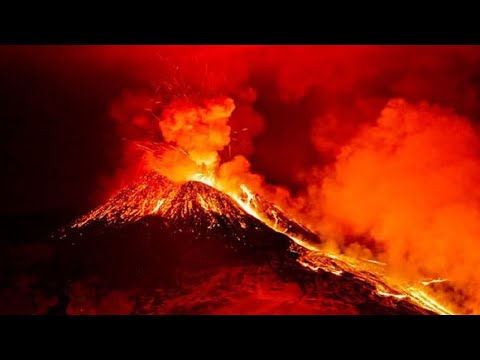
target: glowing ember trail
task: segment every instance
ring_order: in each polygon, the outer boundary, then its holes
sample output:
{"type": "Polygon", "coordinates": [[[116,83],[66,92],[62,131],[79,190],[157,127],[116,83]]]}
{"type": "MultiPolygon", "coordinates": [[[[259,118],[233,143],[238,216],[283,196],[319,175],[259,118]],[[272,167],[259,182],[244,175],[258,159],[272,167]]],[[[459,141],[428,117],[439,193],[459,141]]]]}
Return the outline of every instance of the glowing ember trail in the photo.
{"type": "Polygon", "coordinates": [[[425,286],[428,286],[432,284],[439,283],[447,282],[449,280],[443,279],[432,279],[434,280],[426,281],[422,281],[421,284],[425,286]]]}

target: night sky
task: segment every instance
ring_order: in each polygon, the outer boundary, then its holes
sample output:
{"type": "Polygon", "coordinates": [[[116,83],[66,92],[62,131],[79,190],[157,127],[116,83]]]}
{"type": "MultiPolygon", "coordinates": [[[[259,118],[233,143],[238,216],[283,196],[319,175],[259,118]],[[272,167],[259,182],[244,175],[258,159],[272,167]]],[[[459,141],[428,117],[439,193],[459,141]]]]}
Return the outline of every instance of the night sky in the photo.
{"type": "Polygon", "coordinates": [[[59,47],[16,48],[1,48],[0,65],[0,95],[2,99],[1,116],[2,135],[1,147],[4,160],[1,191],[2,195],[1,208],[3,214],[45,211],[60,209],[82,210],[92,205],[91,195],[100,172],[109,173],[116,165],[116,158],[120,153],[119,140],[115,135],[114,124],[109,119],[109,103],[126,87],[135,85],[135,81],[117,67],[100,66],[95,64],[95,56],[82,56],[80,49],[71,48],[66,50],[59,47]]]}

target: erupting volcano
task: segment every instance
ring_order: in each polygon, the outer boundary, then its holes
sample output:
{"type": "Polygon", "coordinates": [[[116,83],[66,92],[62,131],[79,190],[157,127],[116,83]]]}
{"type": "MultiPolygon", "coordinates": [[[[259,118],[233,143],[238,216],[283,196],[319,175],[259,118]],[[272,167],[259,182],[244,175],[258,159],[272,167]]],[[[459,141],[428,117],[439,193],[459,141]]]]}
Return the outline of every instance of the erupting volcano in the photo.
{"type": "MultiPolygon", "coordinates": [[[[479,47],[284,46],[144,47],[88,47],[62,52],[48,47],[45,54],[55,53],[60,67],[76,66],[91,77],[64,79],[72,82],[72,101],[62,100],[63,90],[58,90],[55,112],[46,103],[36,107],[46,119],[57,116],[63,118],[35,137],[40,155],[42,146],[53,152],[41,160],[64,156],[62,165],[41,167],[36,150],[19,156],[18,164],[28,158],[31,164],[10,175],[29,169],[45,177],[40,185],[51,192],[17,190],[32,179],[11,180],[9,204],[14,210],[33,200],[47,208],[72,208],[73,214],[53,225],[46,241],[36,226],[17,226],[31,231],[27,241],[14,240],[0,250],[0,283],[7,284],[0,291],[2,313],[128,314],[432,314],[477,313],[480,308],[479,276],[475,270],[480,262],[480,193],[477,189],[480,171],[479,99],[478,71],[480,59],[479,47]],[[92,85],[101,73],[110,74],[99,89],[92,85]],[[79,125],[67,131],[62,128],[72,116],[79,125]],[[48,143],[49,138],[69,150],[64,153],[48,143]]],[[[53,62],[38,58],[38,66],[51,76],[75,71],[59,71],[53,62]]],[[[4,52],[10,57],[29,57],[37,51],[27,47],[4,52]]],[[[24,151],[13,141],[8,151],[24,151]]],[[[10,109],[16,115],[21,104],[10,109]]],[[[62,82],[52,80],[52,89],[62,82]]]]}
{"type": "Polygon", "coordinates": [[[254,229],[258,230],[265,227],[265,223],[273,229],[313,244],[321,242],[317,236],[284,214],[281,209],[253,194],[245,186],[241,187],[242,195],[232,197],[212,188],[209,184],[194,180],[181,183],[176,183],[155,172],[150,172],[122,190],[105,204],[96,209],[79,219],[72,225],[72,229],[82,229],[87,228],[96,223],[102,223],[106,226],[117,226],[128,223],[132,223],[148,216],[152,216],[163,219],[173,232],[178,231],[180,224],[187,223],[192,228],[192,222],[197,227],[211,230],[217,227],[231,234],[234,239],[236,234],[244,231],[250,232],[254,229]],[[239,231],[238,227],[244,230],[239,231]]]}
{"type": "MultiPolygon", "coordinates": [[[[199,181],[173,182],[152,171],[126,187],[104,205],[81,218],[62,231],[61,239],[66,247],[63,257],[68,260],[68,267],[73,265],[81,276],[100,276],[103,282],[109,286],[152,287],[161,285],[161,293],[151,293],[157,297],[157,306],[141,304],[142,291],[136,290],[131,310],[140,313],[228,313],[233,310],[242,313],[314,313],[319,314],[358,313],[426,314],[444,310],[392,288],[373,272],[369,274],[347,265],[342,259],[311,251],[298,244],[314,244],[313,240],[320,241],[315,235],[291,220],[276,207],[274,214],[277,221],[273,222],[267,215],[260,217],[261,213],[275,207],[250,193],[246,194],[247,200],[236,199],[199,181]],[[292,228],[297,236],[304,236],[305,240],[287,235],[292,228]],[[199,295],[203,299],[200,309],[196,299],[199,295]],[[274,228],[274,224],[281,224],[279,228],[274,228]],[[206,294],[202,294],[200,289],[205,289],[206,294]]],[[[85,304],[72,306],[72,312],[96,311],[93,309],[81,310],[85,304]]]]}

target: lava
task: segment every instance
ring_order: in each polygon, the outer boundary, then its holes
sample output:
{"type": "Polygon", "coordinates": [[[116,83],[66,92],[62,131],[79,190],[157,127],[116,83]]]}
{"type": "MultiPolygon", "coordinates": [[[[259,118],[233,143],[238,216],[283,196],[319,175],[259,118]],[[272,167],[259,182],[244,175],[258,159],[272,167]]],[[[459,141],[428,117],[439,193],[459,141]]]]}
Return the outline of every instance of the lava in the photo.
{"type": "Polygon", "coordinates": [[[421,282],[422,285],[427,286],[431,285],[432,284],[447,282],[449,280],[445,279],[435,279],[431,280],[426,281],[428,280],[426,280],[421,282]]]}
{"type": "MultiPolygon", "coordinates": [[[[451,309],[437,301],[433,294],[419,288],[418,284],[399,279],[394,279],[385,271],[385,267],[374,261],[356,259],[348,256],[335,254],[329,254],[322,251],[310,251],[299,259],[301,265],[315,271],[322,269],[339,276],[345,273],[347,273],[368,283],[375,287],[377,295],[385,297],[393,297],[397,299],[407,299],[421,307],[438,314],[446,315],[455,313],[451,309]]],[[[425,283],[421,282],[422,286],[425,283]]]]}
{"type": "MultiPolygon", "coordinates": [[[[100,221],[110,225],[130,223],[136,222],[148,216],[155,216],[171,220],[182,218],[195,220],[195,215],[192,211],[194,203],[198,203],[205,212],[207,220],[211,222],[211,227],[216,225],[214,214],[220,214],[228,218],[243,219],[242,211],[244,211],[276,231],[290,236],[295,239],[294,235],[304,237],[303,241],[320,242],[317,236],[291,219],[274,205],[262,200],[256,195],[250,192],[246,186],[241,186],[244,192],[242,196],[220,192],[224,197],[213,196],[207,189],[211,187],[209,181],[200,180],[193,180],[180,183],[173,182],[161,174],[151,171],[132,183],[110,199],[108,202],[75,221],[70,227],[74,229],[80,229],[94,222],[100,221]],[[283,227],[276,226],[278,222],[272,222],[269,216],[272,212],[283,219],[283,227]]],[[[240,224],[244,225],[241,219],[240,224]]]]}
{"type": "Polygon", "coordinates": [[[132,222],[139,220],[144,217],[156,213],[164,202],[163,195],[172,184],[167,178],[155,172],[151,172],[138,179],[128,186],[123,189],[106,203],[89,213],[75,221],[72,225],[73,228],[80,228],[92,221],[104,221],[109,224],[132,222]]]}

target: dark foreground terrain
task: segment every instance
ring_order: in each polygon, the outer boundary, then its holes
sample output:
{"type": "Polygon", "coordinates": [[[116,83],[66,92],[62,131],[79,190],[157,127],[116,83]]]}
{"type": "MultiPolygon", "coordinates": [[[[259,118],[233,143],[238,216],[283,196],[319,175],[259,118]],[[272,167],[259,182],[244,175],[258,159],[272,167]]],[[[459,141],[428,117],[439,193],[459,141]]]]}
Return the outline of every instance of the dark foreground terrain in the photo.
{"type": "MultiPolygon", "coordinates": [[[[297,259],[302,250],[287,237],[270,229],[247,214],[238,212],[242,217],[242,225],[237,227],[235,221],[216,218],[223,226],[211,227],[211,221],[191,222],[189,213],[177,218],[175,223],[161,216],[151,216],[135,222],[115,226],[100,221],[72,231],[62,237],[48,235],[47,226],[41,227],[37,222],[46,223],[44,217],[5,219],[3,229],[9,229],[0,252],[0,313],[5,314],[426,314],[430,313],[407,301],[378,295],[372,285],[347,272],[339,276],[324,270],[313,271],[300,265],[297,259]]],[[[200,209],[192,206],[198,221],[203,215],[200,209]]],[[[51,220],[52,226],[57,226],[57,221],[51,220]]]]}

